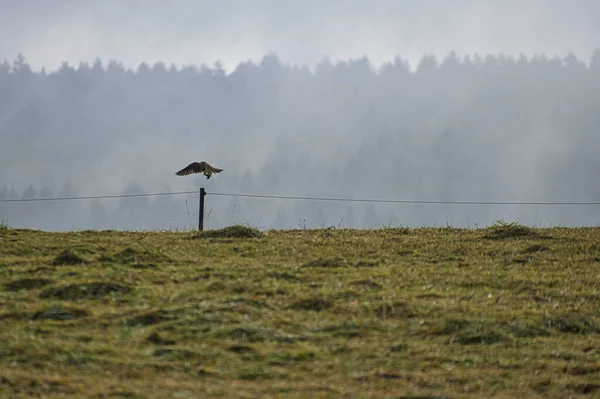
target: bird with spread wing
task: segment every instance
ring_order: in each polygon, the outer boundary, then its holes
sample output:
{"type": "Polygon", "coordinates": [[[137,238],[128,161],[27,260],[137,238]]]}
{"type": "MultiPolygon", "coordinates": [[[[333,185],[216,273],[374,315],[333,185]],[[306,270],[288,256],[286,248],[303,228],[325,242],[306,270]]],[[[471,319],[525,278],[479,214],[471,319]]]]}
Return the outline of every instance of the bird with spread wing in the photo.
{"type": "Polygon", "coordinates": [[[223,169],[216,168],[204,161],[199,162],[193,162],[184,168],[174,174],[181,176],[186,176],[191,174],[202,173],[206,176],[207,179],[210,179],[211,175],[223,171],[223,169]]]}

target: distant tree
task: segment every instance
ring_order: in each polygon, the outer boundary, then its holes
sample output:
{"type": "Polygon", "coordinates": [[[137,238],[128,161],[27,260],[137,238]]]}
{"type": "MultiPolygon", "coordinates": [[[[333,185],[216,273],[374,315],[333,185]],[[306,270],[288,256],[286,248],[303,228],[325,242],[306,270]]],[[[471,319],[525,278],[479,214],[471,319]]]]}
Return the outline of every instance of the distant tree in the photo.
{"type": "Polygon", "coordinates": [[[111,223],[108,213],[104,205],[98,200],[92,200],[89,207],[89,228],[93,229],[102,230],[111,229],[110,221],[111,223]]]}
{"type": "MultiPolygon", "coordinates": [[[[121,228],[132,228],[139,229],[143,228],[146,223],[144,215],[146,215],[148,210],[149,201],[147,197],[125,197],[119,200],[119,204],[116,211],[117,220],[121,228]]],[[[123,192],[124,195],[138,194],[143,193],[143,187],[135,181],[130,181],[123,192]]]]}
{"type": "Polygon", "coordinates": [[[6,61],[0,63],[0,81],[1,83],[2,81],[1,79],[5,79],[10,72],[10,64],[6,61]]]}
{"type": "Polygon", "coordinates": [[[381,227],[381,222],[379,219],[378,213],[375,208],[375,206],[371,203],[366,205],[364,212],[363,223],[364,227],[372,228],[377,227],[381,227]]]}
{"type": "Polygon", "coordinates": [[[31,70],[29,65],[26,61],[25,56],[21,53],[19,53],[13,62],[13,64],[12,68],[13,72],[17,73],[30,75],[31,74],[31,70]]]}
{"type": "Polygon", "coordinates": [[[410,71],[408,62],[404,60],[400,57],[396,56],[392,62],[385,63],[381,68],[380,75],[387,81],[393,80],[398,81],[402,81],[407,80],[410,76],[410,71]]]}
{"type": "Polygon", "coordinates": [[[436,57],[433,55],[426,55],[421,58],[417,68],[417,73],[420,74],[430,74],[434,72],[438,69],[438,63],[436,57]]]}
{"type": "Polygon", "coordinates": [[[33,184],[30,183],[27,189],[23,191],[22,196],[21,194],[21,199],[29,199],[36,198],[37,193],[38,192],[34,189],[33,184]]]}
{"type": "Polygon", "coordinates": [[[95,58],[90,71],[91,76],[94,81],[99,83],[105,76],[106,71],[102,61],[101,58],[97,57],[98,58],[95,58]]]}
{"type": "MultiPolygon", "coordinates": [[[[520,56],[477,54],[462,59],[452,51],[446,57],[423,56],[414,74],[400,55],[376,71],[366,57],[337,62],[324,58],[314,68],[284,64],[276,54],[266,54],[260,61],[240,63],[231,74],[226,74],[222,64],[179,67],[158,62],[127,69],[115,59],[104,65],[98,57],[90,67],[81,63],[77,70],[65,62],[57,71],[33,72],[22,55],[12,62],[0,63],[0,184],[17,189],[19,197],[30,181],[34,187],[46,187],[60,196],[71,196],[75,186],[65,188],[51,184],[48,176],[68,176],[80,192],[94,194],[133,188],[126,183],[135,179],[137,192],[175,184],[196,189],[200,180],[174,180],[172,166],[202,156],[226,169],[217,179],[201,183],[214,191],[295,195],[436,199],[453,198],[495,199],[532,197],[571,197],[592,198],[600,193],[591,183],[598,167],[594,150],[600,146],[597,129],[600,124],[600,50],[594,51],[589,69],[576,56],[520,56]]],[[[27,219],[32,204],[2,207],[17,224],[43,221],[65,229],[110,219],[107,227],[136,228],[166,228],[188,222],[184,197],[118,200],[93,204],[77,201],[35,205],[42,212],[34,219],[27,219]],[[60,215],[56,220],[47,217],[48,212],[60,215]]],[[[315,224],[319,211],[328,222],[344,216],[344,222],[361,228],[389,223],[385,205],[374,205],[370,216],[362,205],[278,202],[236,199],[236,221],[297,226],[299,218],[315,224]]],[[[424,208],[407,206],[398,211],[403,223],[421,225],[449,220],[479,223],[492,217],[489,208],[424,208]]],[[[231,215],[231,203],[212,199],[211,223],[229,223],[231,215]]],[[[197,224],[196,197],[188,199],[191,225],[197,224]]],[[[594,213],[586,209],[571,220],[594,219],[594,213]]],[[[533,214],[515,207],[515,213],[527,221],[533,214]]],[[[558,212],[546,210],[549,219],[558,212]]],[[[565,221],[573,211],[564,210],[565,221]]]]}
{"type": "Polygon", "coordinates": [[[596,48],[593,53],[590,64],[590,69],[597,74],[600,72],[600,49],[596,48]]]}
{"type": "Polygon", "coordinates": [[[324,57],[316,66],[316,72],[317,76],[322,76],[323,78],[327,78],[334,71],[334,67],[328,57],[324,57]]]}
{"type": "Polygon", "coordinates": [[[277,210],[277,212],[271,227],[275,229],[284,229],[288,227],[289,227],[289,220],[286,213],[285,208],[281,207],[277,210]]]}
{"type": "Polygon", "coordinates": [[[452,51],[443,60],[440,67],[446,70],[450,73],[452,73],[462,67],[461,62],[458,57],[456,53],[452,51]]]}
{"type": "Polygon", "coordinates": [[[137,74],[142,75],[143,75],[147,74],[150,70],[149,66],[146,62],[142,62],[138,67],[137,70],[137,74]]]}
{"type": "Polygon", "coordinates": [[[345,215],[341,221],[342,225],[342,227],[355,228],[359,227],[356,222],[354,207],[355,206],[350,206],[346,211],[345,215]]]}
{"type": "Polygon", "coordinates": [[[11,199],[18,199],[19,196],[18,195],[17,191],[16,191],[13,186],[8,192],[8,193],[6,198],[11,199]]]}

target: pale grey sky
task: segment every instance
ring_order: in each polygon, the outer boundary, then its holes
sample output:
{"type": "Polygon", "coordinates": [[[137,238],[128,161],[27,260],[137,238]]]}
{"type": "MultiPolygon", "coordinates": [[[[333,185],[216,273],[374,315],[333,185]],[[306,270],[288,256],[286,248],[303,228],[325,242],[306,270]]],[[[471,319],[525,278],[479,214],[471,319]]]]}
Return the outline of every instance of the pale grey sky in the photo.
{"type": "Polygon", "coordinates": [[[100,57],[105,61],[115,59],[134,69],[143,61],[151,63],[158,61],[180,65],[205,63],[211,65],[219,59],[230,72],[240,61],[259,60],[268,52],[275,52],[285,63],[313,65],[326,56],[334,61],[366,56],[377,66],[399,55],[415,65],[423,54],[433,53],[442,58],[453,50],[460,54],[540,54],[565,56],[571,52],[584,61],[588,61],[594,48],[600,46],[600,0],[301,0],[59,0],[0,0],[0,60],[13,60],[20,51],[35,69],[55,70],[63,60],[74,64],[100,57]]]}

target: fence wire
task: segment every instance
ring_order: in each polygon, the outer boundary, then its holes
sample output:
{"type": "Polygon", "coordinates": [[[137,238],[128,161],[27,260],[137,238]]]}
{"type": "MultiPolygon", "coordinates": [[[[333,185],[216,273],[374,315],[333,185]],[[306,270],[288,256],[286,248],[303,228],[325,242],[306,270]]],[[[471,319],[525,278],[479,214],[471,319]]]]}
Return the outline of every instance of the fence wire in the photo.
{"type": "Polygon", "coordinates": [[[162,196],[178,195],[187,194],[198,194],[200,191],[184,191],[180,192],[171,192],[149,193],[132,194],[112,195],[83,196],[44,198],[37,198],[15,199],[0,199],[0,202],[30,202],[53,201],[78,200],[104,199],[117,198],[139,197],[162,196]]]}
{"type": "MultiPolygon", "coordinates": [[[[216,196],[239,197],[266,199],[301,200],[316,201],[351,202],[374,203],[424,204],[461,205],[495,205],[518,206],[595,206],[600,205],[600,202],[568,201],[560,201],[556,202],[548,201],[478,201],[458,200],[454,201],[450,200],[421,200],[399,199],[381,199],[359,198],[329,197],[297,196],[287,196],[235,193],[211,192],[205,192],[209,196],[216,196]]],[[[0,199],[0,203],[8,203],[54,201],[105,199],[140,197],[163,196],[195,194],[199,194],[199,190],[195,191],[166,192],[111,195],[81,196],[42,198],[0,199]]]]}

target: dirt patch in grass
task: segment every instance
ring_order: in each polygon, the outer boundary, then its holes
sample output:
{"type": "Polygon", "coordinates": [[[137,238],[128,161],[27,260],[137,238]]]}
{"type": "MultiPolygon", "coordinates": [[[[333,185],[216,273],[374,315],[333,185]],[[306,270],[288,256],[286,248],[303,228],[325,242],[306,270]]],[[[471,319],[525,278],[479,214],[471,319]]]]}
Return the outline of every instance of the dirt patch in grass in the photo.
{"type": "Polygon", "coordinates": [[[600,333],[600,326],[592,318],[581,315],[571,314],[562,315],[551,317],[546,319],[545,324],[546,327],[565,333],[579,334],[600,333]]]}
{"type": "Polygon", "coordinates": [[[212,293],[224,291],[229,287],[223,283],[219,281],[212,281],[205,286],[205,290],[208,292],[212,292],[212,293]]]}
{"type": "Polygon", "coordinates": [[[233,298],[230,302],[231,304],[235,304],[239,311],[245,311],[251,308],[258,309],[272,309],[272,307],[265,302],[249,298],[243,297],[238,298],[233,298]]]}
{"type": "Polygon", "coordinates": [[[251,227],[239,225],[231,226],[222,229],[214,230],[210,230],[197,233],[191,238],[259,238],[263,237],[263,233],[259,230],[251,227]]]}
{"type": "Polygon", "coordinates": [[[382,287],[381,285],[371,280],[358,280],[348,283],[349,286],[359,287],[357,288],[366,289],[381,289],[382,287]]]}
{"type": "Polygon", "coordinates": [[[42,278],[23,278],[25,279],[20,279],[9,282],[4,285],[7,290],[12,291],[26,290],[37,289],[53,283],[53,280],[46,279],[42,278]]]}
{"type": "Polygon", "coordinates": [[[371,268],[379,266],[380,262],[381,261],[376,260],[374,261],[363,260],[356,262],[354,266],[360,268],[371,268]]]}
{"type": "Polygon", "coordinates": [[[152,269],[156,268],[156,263],[165,262],[169,262],[170,260],[167,256],[144,250],[139,250],[129,247],[112,255],[104,255],[99,258],[99,261],[104,262],[112,262],[122,264],[134,265],[133,267],[142,269],[143,268],[152,269]]]}
{"type": "Polygon", "coordinates": [[[456,319],[450,318],[452,319],[447,319],[440,322],[433,326],[429,329],[429,333],[435,335],[445,335],[454,334],[469,326],[471,324],[469,321],[461,319],[456,319]]]}
{"type": "Polygon", "coordinates": [[[490,327],[479,325],[464,328],[449,340],[449,344],[457,343],[463,345],[474,345],[481,344],[490,345],[505,340],[504,336],[490,327]]]}
{"type": "Polygon", "coordinates": [[[130,318],[125,321],[125,325],[130,326],[146,326],[160,323],[173,320],[175,316],[168,312],[163,310],[158,310],[156,311],[148,311],[142,312],[130,318]]]}
{"type": "Polygon", "coordinates": [[[107,393],[102,393],[97,396],[98,398],[102,398],[106,397],[111,398],[137,398],[141,397],[135,392],[126,390],[112,390],[107,393]]]}
{"type": "Polygon", "coordinates": [[[593,365],[576,365],[572,367],[567,368],[566,372],[569,374],[573,375],[582,376],[592,374],[600,373],[600,366],[595,364],[591,364],[593,365]]]}
{"type": "Polygon", "coordinates": [[[552,385],[552,381],[549,379],[545,378],[541,378],[531,384],[531,389],[538,393],[542,394],[546,393],[551,389],[552,385]]]}
{"type": "Polygon", "coordinates": [[[269,355],[267,360],[268,364],[273,365],[285,365],[290,363],[294,363],[310,361],[314,360],[318,356],[315,352],[308,350],[299,350],[297,351],[290,351],[276,352],[269,355]]]}
{"type": "Polygon", "coordinates": [[[504,327],[504,330],[509,333],[517,337],[534,337],[549,336],[550,334],[547,329],[536,325],[531,323],[516,321],[507,323],[504,327]]]}
{"type": "Polygon", "coordinates": [[[539,244],[535,244],[530,246],[529,246],[522,251],[522,253],[527,254],[537,253],[542,252],[548,251],[550,249],[547,247],[539,244]]]}
{"type": "Polygon", "coordinates": [[[397,398],[399,399],[449,399],[451,398],[447,396],[427,395],[409,395],[405,396],[401,396],[397,398]]]}
{"type": "MultiPolygon", "coordinates": [[[[329,336],[349,338],[356,338],[365,336],[375,331],[380,331],[381,329],[379,325],[374,323],[365,323],[345,322],[343,323],[326,326],[319,329],[317,331],[325,333],[329,336]]],[[[348,349],[344,346],[334,350],[334,353],[338,353],[338,349],[342,351],[348,349]]]]}
{"type": "Polygon", "coordinates": [[[275,279],[279,279],[289,281],[300,281],[301,279],[297,276],[288,272],[269,272],[271,273],[266,273],[265,276],[271,278],[275,279]]]}
{"type": "Polygon", "coordinates": [[[600,391],[600,383],[571,383],[566,385],[566,387],[578,393],[587,395],[590,394],[600,391]]]}
{"type": "Polygon", "coordinates": [[[157,345],[175,345],[176,341],[171,339],[165,338],[158,333],[159,332],[152,332],[146,339],[147,341],[157,345]]]}
{"type": "Polygon", "coordinates": [[[185,349],[173,348],[160,348],[153,351],[153,356],[159,357],[174,361],[179,360],[190,360],[200,358],[202,357],[200,353],[185,349]]]}
{"type": "Polygon", "coordinates": [[[31,316],[32,315],[28,312],[13,311],[13,312],[0,313],[0,321],[5,320],[13,320],[18,321],[29,320],[31,316]]]}
{"type": "Polygon", "coordinates": [[[401,343],[397,343],[399,344],[394,344],[388,347],[387,350],[390,352],[406,352],[404,351],[408,350],[408,345],[401,343]]]}
{"type": "Polygon", "coordinates": [[[235,353],[249,353],[253,354],[258,352],[253,348],[249,346],[245,345],[232,345],[227,348],[228,351],[235,353]]]}
{"type": "Polygon", "coordinates": [[[54,306],[37,312],[32,315],[32,320],[51,320],[64,321],[76,319],[89,316],[89,312],[83,309],[74,307],[60,306],[54,306]]]}
{"type": "Polygon", "coordinates": [[[324,259],[319,259],[308,262],[302,265],[302,267],[315,268],[313,267],[326,268],[334,268],[343,267],[347,265],[347,263],[344,259],[340,258],[328,258],[324,259]]]}
{"type": "Polygon", "coordinates": [[[136,264],[132,265],[132,268],[137,269],[149,269],[153,270],[158,268],[157,267],[156,265],[152,263],[147,263],[149,264],[136,264]]]}
{"type": "Polygon", "coordinates": [[[255,366],[239,374],[238,378],[242,380],[248,380],[252,381],[257,380],[268,380],[273,379],[282,380],[286,378],[285,374],[279,373],[276,372],[267,367],[259,367],[255,366]]]}
{"type": "MultiPolygon", "coordinates": [[[[345,259],[341,258],[325,258],[323,259],[318,259],[304,263],[301,267],[312,268],[338,268],[351,266],[345,259]]],[[[374,268],[380,265],[380,261],[377,260],[373,261],[365,260],[361,260],[354,263],[353,266],[359,268],[374,268]]]]}
{"type": "Polygon", "coordinates": [[[292,303],[289,308],[297,310],[315,311],[318,312],[329,309],[334,305],[333,301],[329,300],[330,299],[315,297],[317,298],[306,298],[298,300],[292,303]]]}
{"type": "Polygon", "coordinates": [[[395,302],[391,303],[386,303],[377,305],[373,310],[373,313],[376,317],[385,319],[390,318],[410,318],[415,316],[415,312],[411,308],[409,305],[403,302],[395,302]]]}
{"type": "Polygon", "coordinates": [[[71,249],[65,249],[52,260],[52,265],[56,266],[69,265],[79,265],[89,263],[81,257],[71,249]]]}
{"type": "Polygon", "coordinates": [[[63,300],[72,300],[96,298],[105,296],[111,294],[125,294],[130,292],[132,288],[126,285],[112,282],[94,282],[90,283],[73,284],[47,288],[40,293],[40,298],[51,298],[63,300]]]}
{"type": "Polygon", "coordinates": [[[257,328],[251,327],[237,327],[230,330],[226,335],[231,339],[236,341],[249,342],[260,342],[266,339],[264,332],[257,328]]]}

